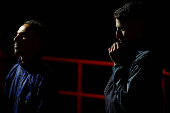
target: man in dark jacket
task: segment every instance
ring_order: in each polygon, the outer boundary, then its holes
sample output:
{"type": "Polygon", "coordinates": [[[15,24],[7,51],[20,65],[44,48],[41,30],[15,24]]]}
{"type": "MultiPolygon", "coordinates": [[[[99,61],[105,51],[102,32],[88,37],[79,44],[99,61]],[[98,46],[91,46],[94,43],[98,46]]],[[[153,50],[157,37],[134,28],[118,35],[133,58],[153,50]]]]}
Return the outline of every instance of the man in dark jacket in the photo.
{"type": "Polygon", "coordinates": [[[46,27],[39,22],[34,20],[29,20],[24,23],[19,29],[15,38],[14,39],[14,48],[15,54],[19,54],[20,56],[17,63],[16,63],[10,71],[5,80],[5,87],[4,91],[5,95],[7,95],[11,102],[12,108],[12,113],[52,113],[52,112],[56,113],[57,99],[57,92],[55,75],[52,69],[46,64],[42,61],[41,50],[44,38],[47,38],[48,34],[47,33],[46,27]]]}
{"type": "Polygon", "coordinates": [[[109,55],[114,64],[113,73],[106,87],[104,92],[105,98],[105,103],[106,113],[152,113],[156,112],[163,113],[163,101],[162,82],[163,73],[162,75],[162,69],[160,66],[160,62],[155,61],[156,56],[155,51],[148,45],[152,46],[149,39],[151,35],[145,35],[149,32],[145,27],[151,28],[150,24],[146,24],[149,19],[144,16],[146,11],[144,6],[141,2],[135,1],[131,1],[115,11],[114,13],[114,17],[116,21],[116,29],[117,27],[116,36],[117,40],[109,49],[109,55]]]}

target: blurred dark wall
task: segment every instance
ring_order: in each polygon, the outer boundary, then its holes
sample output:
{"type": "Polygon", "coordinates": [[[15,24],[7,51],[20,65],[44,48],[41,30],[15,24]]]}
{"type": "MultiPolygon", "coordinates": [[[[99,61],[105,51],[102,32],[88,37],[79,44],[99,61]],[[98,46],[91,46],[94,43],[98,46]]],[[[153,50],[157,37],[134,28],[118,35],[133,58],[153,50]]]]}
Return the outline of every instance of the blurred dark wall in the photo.
{"type": "Polygon", "coordinates": [[[129,0],[120,0],[118,1],[103,2],[101,1],[85,1],[87,2],[80,1],[54,2],[56,3],[44,2],[35,2],[15,3],[17,2],[12,3],[2,2],[1,6],[0,15],[0,48],[4,54],[13,53],[13,41],[12,41],[15,36],[18,29],[23,23],[26,20],[32,19],[37,20],[43,23],[47,26],[51,33],[51,35],[47,38],[43,55],[49,56],[84,59],[97,60],[110,61],[108,54],[108,47],[111,46],[115,37],[115,22],[113,18],[113,11],[129,0]]]}
{"type": "MultiPolygon", "coordinates": [[[[69,58],[87,59],[94,60],[110,61],[108,53],[108,48],[112,45],[115,38],[115,34],[116,30],[115,23],[113,16],[114,11],[131,0],[114,0],[112,1],[65,1],[52,3],[47,1],[41,2],[28,2],[16,3],[18,2],[9,3],[6,1],[1,2],[0,13],[0,49],[5,53],[13,53],[13,41],[12,41],[15,36],[18,29],[23,23],[26,20],[32,19],[37,20],[45,24],[48,28],[51,33],[50,34],[46,41],[43,55],[47,56],[51,56],[69,58]]],[[[148,27],[152,29],[156,29],[158,30],[153,32],[153,40],[157,40],[158,44],[167,37],[168,29],[164,27],[169,26],[168,21],[167,10],[168,8],[166,2],[154,1],[147,1],[144,0],[148,6],[149,16],[147,13],[145,18],[150,18],[149,14],[150,15],[154,15],[153,21],[148,21],[154,24],[148,24],[148,27]]],[[[163,41],[167,43],[160,46],[164,45],[169,45],[169,42],[163,41]]],[[[165,46],[166,49],[170,46],[165,46]]]]}

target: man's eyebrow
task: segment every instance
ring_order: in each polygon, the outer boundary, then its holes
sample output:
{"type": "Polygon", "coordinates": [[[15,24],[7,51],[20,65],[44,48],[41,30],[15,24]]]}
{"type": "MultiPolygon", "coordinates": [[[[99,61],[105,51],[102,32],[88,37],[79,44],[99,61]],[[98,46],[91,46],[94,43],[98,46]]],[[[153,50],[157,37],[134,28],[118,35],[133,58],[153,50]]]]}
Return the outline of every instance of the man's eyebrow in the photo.
{"type": "Polygon", "coordinates": [[[18,32],[17,30],[17,34],[26,34],[26,32],[18,32]]]}

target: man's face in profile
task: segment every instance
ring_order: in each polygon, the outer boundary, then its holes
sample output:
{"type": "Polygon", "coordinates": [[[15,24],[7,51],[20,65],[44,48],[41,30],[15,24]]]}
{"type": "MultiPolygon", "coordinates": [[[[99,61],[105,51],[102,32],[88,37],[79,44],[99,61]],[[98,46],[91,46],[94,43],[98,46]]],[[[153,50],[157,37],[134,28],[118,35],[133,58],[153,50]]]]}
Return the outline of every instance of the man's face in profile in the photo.
{"type": "Polygon", "coordinates": [[[21,26],[17,32],[17,34],[15,38],[14,39],[14,50],[15,54],[26,55],[24,54],[29,54],[34,52],[38,52],[37,51],[39,48],[40,44],[36,42],[38,42],[38,37],[35,32],[33,28],[32,27],[31,28],[29,24],[25,24],[21,26]]]}
{"type": "Polygon", "coordinates": [[[142,29],[143,29],[141,24],[139,23],[126,23],[125,21],[116,19],[116,27],[117,29],[116,34],[116,38],[123,41],[132,41],[140,39],[142,36],[142,32],[143,34],[142,29]]]}

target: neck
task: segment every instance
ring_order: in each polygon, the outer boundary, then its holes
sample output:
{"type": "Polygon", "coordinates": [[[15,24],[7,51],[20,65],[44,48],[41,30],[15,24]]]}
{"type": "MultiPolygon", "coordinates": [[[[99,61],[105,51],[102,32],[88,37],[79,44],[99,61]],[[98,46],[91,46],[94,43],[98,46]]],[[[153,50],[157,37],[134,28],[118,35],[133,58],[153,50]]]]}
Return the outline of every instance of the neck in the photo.
{"type": "Polygon", "coordinates": [[[36,55],[36,53],[30,53],[32,54],[28,54],[20,55],[22,63],[25,63],[31,61],[36,55]]]}

